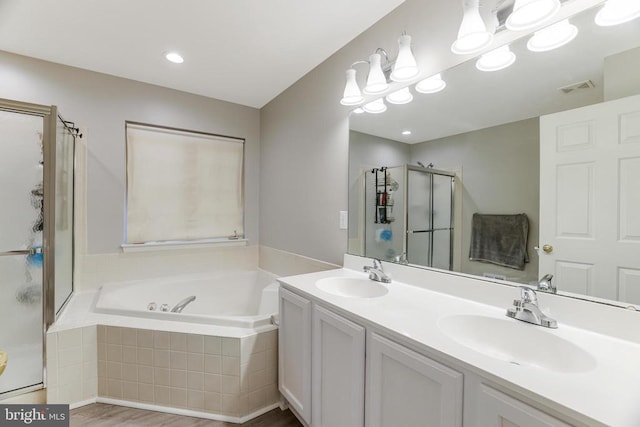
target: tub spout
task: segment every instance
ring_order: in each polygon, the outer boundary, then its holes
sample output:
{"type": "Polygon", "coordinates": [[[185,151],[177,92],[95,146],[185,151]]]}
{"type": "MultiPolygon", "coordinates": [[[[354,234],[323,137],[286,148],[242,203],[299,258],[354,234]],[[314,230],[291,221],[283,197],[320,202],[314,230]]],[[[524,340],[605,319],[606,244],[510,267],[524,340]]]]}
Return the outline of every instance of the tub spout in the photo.
{"type": "Polygon", "coordinates": [[[177,313],[181,313],[184,308],[190,303],[194,301],[196,298],[196,296],[190,296],[177,303],[171,310],[171,312],[177,313]]]}

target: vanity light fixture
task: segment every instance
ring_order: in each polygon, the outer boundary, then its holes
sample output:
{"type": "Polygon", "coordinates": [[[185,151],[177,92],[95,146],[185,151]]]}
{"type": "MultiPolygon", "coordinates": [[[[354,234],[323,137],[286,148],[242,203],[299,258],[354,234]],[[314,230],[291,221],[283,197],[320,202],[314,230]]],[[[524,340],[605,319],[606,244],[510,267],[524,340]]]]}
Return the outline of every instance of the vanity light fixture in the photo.
{"type": "Polygon", "coordinates": [[[458,54],[470,54],[479,52],[489,46],[493,40],[493,34],[488,31],[479,11],[479,0],[463,0],[463,4],[464,12],[462,21],[459,29],[457,38],[451,47],[452,52],[458,54]]]}
{"type": "Polygon", "coordinates": [[[362,95],[359,87],[356,80],[356,70],[353,68],[349,68],[351,69],[346,70],[346,83],[342,99],[341,99],[340,103],[347,106],[360,104],[364,99],[362,95]]]}
{"type": "Polygon", "coordinates": [[[387,110],[387,106],[385,105],[383,99],[379,98],[367,104],[366,104],[362,107],[364,111],[373,114],[379,114],[384,112],[387,110]]]}
{"type": "Polygon", "coordinates": [[[175,52],[168,52],[164,54],[166,60],[167,60],[173,63],[180,64],[184,62],[184,58],[179,54],[175,52]]]}
{"type": "MultiPolygon", "coordinates": [[[[346,72],[346,83],[342,98],[340,102],[343,105],[352,106],[361,104],[364,100],[363,93],[367,95],[381,95],[388,90],[390,81],[403,82],[409,81],[419,74],[419,70],[411,49],[411,36],[403,33],[398,40],[399,50],[397,57],[392,61],[385,50],[381,48],[377,48],[367,61],[355,61],[346,72]],[[356,64],[368,64],[369,70],[364,88],[361,92],[357,82],[355,68],[356,64]]],[[[392,100],[396,99],[402,103],[410,102],[412,98],[409,92],[409,101],[403,91],[405,98],[396,98],[400,95],[390,95],[392,100]]]]}
{"type": "Polygon", "coordinates": [[[597,12],[595,19],[595,23],[600,26],[612,26],[624,23],[640,17],[640,2],[637,0],[608,0],[602,8],[597,12]]]}
{"type": "Polygon", "coordinates": [[[547,21],[557,14],[561,7],[560,0],[515,0],[512,13],[508,17],[505,24],[506,28],[513,31],[519,31],[533,28],[547,21]]]}
{"type": "Polygon", "coordinates": [[[411,36],[404,34],[398,39],[399,52],[392,71],[390,75],[391,80],[398,82],[403,82],[408,81],[418,75],[419,71],[416,61],[411,50],[411,36]]]}
{"type": "Polygon", "coordinates": [[[386,96],[386,100],[392,104],[405,104],[409,103],[413,100],[413,96],[410,91],[409,87],[405,87],[386,96]]]}
{"type": "Polygon", "coordinates": [[[510,49],[508,45],[505,45],[481,56],[479,60],[476,63],[476,68],[482,71],[491,72],[501,70],[508,67],[514,63],[516,59],[515,54],[510,49]]]}
{"type": "Polygon", "coordinates": [[[565,45],[572,41],[578,35],[578,28],[574,25],[570,24],[568,19],[566,19],[536,32],[529,40],[527,43],[527,47],[530,51],[537,52],[543,52],[555,49],[565,45]]]}
{"type": "Polygon", "coordinates": [[[446,86],[446,82],[442,78],[441,74],[439,73],[426,79],[422,80],[416,84],[415,89],[418,93],[429,94],[436,93],[443,90],[446,86]]]}
{"type": "Polygon", "coordinates": [[[378,94],[387,90],[389,86],[385,75],[382,69],[381,56],[379,53],[374,53],[369,58],[369,62],[370,66],[364,93],[369,94],[378,94]]]}

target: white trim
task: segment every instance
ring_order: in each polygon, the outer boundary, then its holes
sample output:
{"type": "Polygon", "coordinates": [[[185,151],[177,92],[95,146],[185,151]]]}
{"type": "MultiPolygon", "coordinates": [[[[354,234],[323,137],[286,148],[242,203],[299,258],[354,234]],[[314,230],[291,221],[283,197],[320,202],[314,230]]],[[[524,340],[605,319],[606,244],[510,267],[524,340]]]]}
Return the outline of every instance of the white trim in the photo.
{"type": "Polygon", "coordinates": [[[97,403],[97,396],[88,399],[76,402],[70,403],[69,405],[69,409],[71,410],[88,405],[92,404],[97,403]]]}
{"type": "Polygon", "coordinates": [[[101,403],[129,407],[138,409],[149,410],[185,416],[188,416],[213,420],[227,422],[242,424],[248,421],[274,409],[280,407],[280,402],[274,403],[242,417],[236,417],[207,412],[178,408],[169,407],[151,404],[130,401],[97,396],[96,402],[101,403]]]}
{"type": "Polygon", "coordinates": [[[224,238],[222,239],[208,239],[188,241],[175,241],[149,242],[138,244],[132,244],[122,243],[121,248],[122,252],[126,253],[173,250],[204,248],[221,247],[229,247],[248,246],[248,239],[234,239],[224,238]]]}

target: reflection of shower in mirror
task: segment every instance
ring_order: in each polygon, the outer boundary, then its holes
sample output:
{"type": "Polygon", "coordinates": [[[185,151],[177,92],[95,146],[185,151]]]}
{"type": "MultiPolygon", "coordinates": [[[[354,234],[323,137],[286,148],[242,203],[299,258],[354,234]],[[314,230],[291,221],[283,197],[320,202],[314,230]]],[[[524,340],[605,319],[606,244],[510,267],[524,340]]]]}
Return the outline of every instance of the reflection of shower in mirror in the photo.
{"type": "Polygon", "coordinates": [[[425,166],[421,161],[417,161],[417,164],[422,167],[425,168],[433,168],[434,166],[434,164],[433,163],[429,163],[429,164],[425,166]]]}

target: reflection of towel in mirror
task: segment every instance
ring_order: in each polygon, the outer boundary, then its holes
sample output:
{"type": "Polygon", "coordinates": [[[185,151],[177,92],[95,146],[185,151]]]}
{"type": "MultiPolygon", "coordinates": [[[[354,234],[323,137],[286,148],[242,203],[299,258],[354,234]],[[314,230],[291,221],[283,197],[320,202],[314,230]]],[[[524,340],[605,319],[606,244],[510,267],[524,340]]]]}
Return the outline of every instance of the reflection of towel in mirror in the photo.
{"type": "Polygon", "coordinates": [[[527,251],[527,243],[529,226],[527,217],[524,213],[512,215],[495,215],[474,213],[472,220],[471,240],[469,258],[470,260],[487,262],[523,271],[525,263],[529,262],[527,251]]]}

